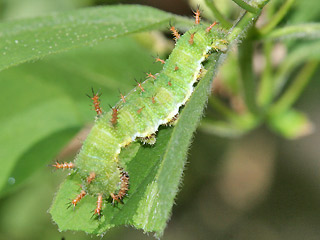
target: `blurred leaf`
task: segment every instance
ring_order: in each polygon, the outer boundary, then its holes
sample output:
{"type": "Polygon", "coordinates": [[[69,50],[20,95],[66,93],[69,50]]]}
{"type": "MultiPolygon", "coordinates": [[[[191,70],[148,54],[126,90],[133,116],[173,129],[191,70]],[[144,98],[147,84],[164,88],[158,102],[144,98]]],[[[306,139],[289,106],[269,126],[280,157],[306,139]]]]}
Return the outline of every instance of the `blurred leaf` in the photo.
{"type": "MultiPolygon", "coordinates": [[[[53,14],[49,16],[6,22],[0,24],[0,70],[28,61],[38,59],[48,55],[69,50],[76,47],[94,44],[101,41],[138,32],[162,28],[168,25],[169,21],[175,19],[174,15],[150,7],[131,5],[118,5],[120,6],[100,7],[83,9],[75,11],[53,14]]],[[[183,19],[181,17],[176,19],[183,19]]]]}
{"type": "Polygon", "coordinates": [[[136,150],[133,153],[134,158],[127,163],[127,168],[130,175],[130,186],[129,197],[124,200],[125,204],[114,207],[109,204],[104,208],[104,213],[100,221],[89,218],[92,216],[92,211],[95,207],[95,199],[89,196],[83,199],[75,211],[65,209],[66,204],[79,193],[79,186],[80,180],[73,174],[63,183],[56,197],[50,210],[54,221],[59,225],[60,230],[82,230],[90,233],[101,234],[114,226],[130,224],[147,232],[155,231],[157,236],[161,236],[168,220],[183,170],[189,145],[194,131],[196,129],[204,108],[212,81],[215,65],[212,61],[211,65],[206,75],[198,84],[193,94],[179,115],[179,119],[174,128],[163,129],[158,132],[157,141],[154,147],[141,147],[135,156],[136,150]]]}
{"type": "Polygon", "coordinates": [[[295,1],[294,9],[291,12],[289,18],[292,23],[310,22],[311,21],[319,22],[320,18],[320,8],[319,1],[317,0],[300,1],[302,0],[298,1],[295,1]]]}
{"type": "Polygon", "coordinates": [[[5,5],[3,12],[4,19],[17,19],[22,18],[33,17],[46,14],[50,12],[57,11],[63,11],[81,7],[83,7],[94,1],[92,0],[54,0],[56,1],[48,0],[23,0],[25,1],[17,0],[0,0],[3,1],[5,5]]]}
{"type": "Polygon", "coordinates": [[[118,88],[125,92],[132,88],[134,83],[133,76],[139,77],[145,77],[143,70],[149,70],[156,71],[160,66],[154,64],[150,53],[131,39],[109,40],[106,44],[90,48],[80,49],[43,61],[32,64],[27,64],[0,72],[0,97],[1,109],[0,122],[2,127],[0,131],[0,144],[4,147],[0,154],[0,161],[2,165],[0,172],[0,190],[5,191],[13,190],[12,187],[20,184],[27,177],[39,168],[47,164],[87,121],[93,121],[95,113],[92,109],[91,102],[85,94],[90,92],[92,87],[102,92],[102,108],[108,109],[108,103],[113,105],[119,98],[118,88]]]}
{"type": "Polygon", "coordinates": [[[203,119],[199,127],[200,130],[207,133],[224,137],[234,138],[240,137],[259,125],[261,122],[260,120],[250,113],[241,114],[237,114],[230,109],[230,113],[225,113],[221,110],[217,104],[212,104],[212,97],[209,101],[212,106],[217,106],[219,112],[223,114],[226,120],[224,121],[219,120],[203,119]]]}
{"type": "Polygon", "coordinates": [[[306,24],[292,25],[279,28],[275,29],[263,37],[264,40],[268,40],[270,39],[274,40],[279,39],[290,39],[290,40],[303,38],[301,39],[320,39],[320,23],[308,23],[306,24]]]}
{"type": "Polygon", "coordinates": [[[313,132],[313,124],[311,123],[306,115],[296,110],[291,109],[284,112],[282,112],[276,115],[273,115],[269,118],[268,123],[271,129],[283,136],[289,139],[295,139],[309,134],[313,132]]]}
{"type": "Polygon", "coordinates": [[[273,95],[276,96],[280,93],[287,82],[293,70],[298,66],[307,60],[320,60],[320,41],[315,41],[313,42],[307,42],[303,44],[302,44],[291,51],[282,62],[274,76],[274,86],[273,95]]]}
{"type": "MultiPolygon", "coordinates": [[[[50,96],[51,87],[50,89],[48,85],[31,80],[19,83],[20,88],[30,89],[31,85],[35,89],[41,89],[41,92],[33,92],[35,98],[39,97],[39,102],[26,107],[15,114],[13,114],[0,121],[1,126],[0,143],[3,147],[0,153],[1,164],[0,175],[0,190],[4,187],[8,188],[12,185],[16,183],[16,176],[11,174],[16,164],[19,160],[25,164],[24,160],[22,156],[34,145],[40,142],[40,140],[44,139],[58,131],[62,131],[71,128],[79,127],[79,123],[76,112],[73,104],[68,97],[60,93],[55,96],[50,96]],[[43,98],[42,94],[47,95],[48,93],[49,97],[43,98]]],[[[15,102],[24,101],[18,95],[14,98],[8,96],[11,106],[15,106],[15,102]]],[[[16,83],[12,81],[0,81],[1,89],[5,89],[5,87],[9,85],[10,87],[16,83]]],[[[35,171],[31,161],[25,170],[26,171],[35,171]]],[[[46,149],[38,149],[37,153],[42,156],[46,149]]],[[[61,148],[61,142],[57,142],[56,146],[61,148]]],[[[9,95],[9,91],[1,94],[9,95]]],[[[36,155],[34,161],[39,162],[36,155]]],[[[59,139],[64,143],[68,140],[59,139]]],[[[47,157],[44,161],[48,161],[47,157]]],[[[58,150],[56,147],[55,152],[58,150]]]]}
{"type": "MultiPolygon", "coordinates": [[[[222,86],[218,85],[217,87],[218,87],[217,91],[223,90],[222,91],[222,92],[226,91],[233,96],[241,94],[241,88],[239,80],[239,73],[240,75],[238,60],[235,53],[231,52],[227,57],[226,61],[224,63],[221,67],[220,69],[219,76],[221,76],[221,78],[217,79],[220,81],[222,86]]],[[[213,89],[214,91],[217,89],[213,89]]]]}

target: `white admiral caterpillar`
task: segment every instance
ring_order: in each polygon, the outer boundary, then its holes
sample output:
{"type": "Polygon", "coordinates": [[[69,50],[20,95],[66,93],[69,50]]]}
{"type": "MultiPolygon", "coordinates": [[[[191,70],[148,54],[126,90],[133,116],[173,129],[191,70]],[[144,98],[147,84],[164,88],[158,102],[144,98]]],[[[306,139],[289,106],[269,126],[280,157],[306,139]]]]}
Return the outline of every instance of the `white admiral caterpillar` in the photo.
{"type": "Polygon", "coordinates": [[[81,199],[88,195],[97,197],[97,204],[93,214],[102,215],[103,201],[111,196],[114,202],[122,202],[129,189],[129,173],[125,171],[123,164],[118,157],[122,149],[131,143],[138,140],[148,144],[155,144],[155,135],[160,125],[173,125],[177,118],[180,109],[189,99],[194,89],[194,84],[202,77],[205,72],[202,64],[212,52],[227,50],[227,44],[224,31],[219,29],[212,30],[216,22],[209,26],[205,26],[200,23],[200,13],[199,9],[195,13],[195,26],[181,36],[173,26],[170,28],[176,40],[176,46],[166,61],[156,58],[157,62],[164,64],[163,69],[160,73],[156,74],[147,73],[147,78],[143,83],[137,82],[137,86],[126,96],[121,95],[121,100],[108,112],[103,112],[100,106],[99,94],[93,92],[93,96],[88,96],[93,100],[94,108],[98,115],[95,124],[90,132],[74,162],[61,164],[57,163],[53,166],[60,169],[73,169],[81,179],[82,191],[71,201],[70,205],[76,206],[81,199]]]}

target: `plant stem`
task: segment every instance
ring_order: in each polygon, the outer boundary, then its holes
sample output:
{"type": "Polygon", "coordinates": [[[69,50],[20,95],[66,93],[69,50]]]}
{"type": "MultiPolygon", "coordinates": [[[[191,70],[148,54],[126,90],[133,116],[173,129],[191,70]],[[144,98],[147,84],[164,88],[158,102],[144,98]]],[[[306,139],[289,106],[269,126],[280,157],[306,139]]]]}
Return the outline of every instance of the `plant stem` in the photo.
{"type": "Polygon", "coordinates": [[[287,13],[294,2],[294,0],[287,0],[282,6],[279,10],[273,17],[270,22],[260,29],[260,33],[263,35],[267,34],[274,29],[287,13]]]}
{"type": "Polygon", "coordinates": [[[260,10],[260,9],[254,7],[241,0],[231,0],[233,1],[242,8],[247,11],[253,13],[257,14],[260,10]]]}
{"type": "Polygon", "coordinates": [[[273,97],[273,84],[274,82],[272,78],[272,73],[271,54],[273,46],[272,42],[268,41],[264,43],[264,46],[265,64],[261,79],[260,85],[258,90],[257,101],[258,105],[261,107],[266,107],[271,101],[273,97]]]}
{"type": "Polygon", "coordinates": [[[274,105],[271,109],[270,112],[273,114],[277,114],[282,112],[286,110],[292,106],[292,105],[298,98],[316,70],[319,63],[318,61],[311,61],[307,63],[304,66],[293,81],[293,82],[287,90],[282,96],[274,105]]]}
{"type": "Polygon", "coordinates": [[[221,24],[223,27],[228,28],[228,29],[232,27],[232,23],[229,22],[220,12],[216,7],[213,1],[214,0],[205,0],[206,5],[208,6],[214,15],[221,24]]]}
{"type": "MultiPolygon", "coordinates": [[[[256,113],[255,97],[254,78],[252,70],[252,58],[253,50],[252,41],[247,39],[247,40],[243,42],[242,46],[240,49],[240,57],[241,59],[240,64],[242,76],[244,91],[245,99],[247,106],[251,112],[256,113]]],[[[228,33],[227,39],[230,44],[235,43],[240,40],[257,19],[259,16],[263,7],[267,4],[269,0],[257,0],[253,2],[258,4],[261,9],[257,13],[245,12],[234,26],[229,34],[228,33]]]]}
{"type": "Polygon", "coordinates": [[[241,45],[239,49],[239,62],[241,75],[242,85],[242,89],[246,105],[251,113],[256,113],[257,109],[255,95],[256,90],[255,85],[255,81],[252,64],[253,62],[253,43],[251,39],[246,39],[241,45]]]}
{"type": "MultiPolygon", "coordinates": [[[[231,43],[236,42],[245,36],[245,34],[247,31],[253,24],[256,21],[260,14],[260,11],[258,14],[254,14],[249,12],[245,12],[239,19],[237,23],[234,26],[229,34],[228,33],[227,40],[231,43]]],[[[264,0],[263,3],[265,4],[270,0],[264,0]]]]}

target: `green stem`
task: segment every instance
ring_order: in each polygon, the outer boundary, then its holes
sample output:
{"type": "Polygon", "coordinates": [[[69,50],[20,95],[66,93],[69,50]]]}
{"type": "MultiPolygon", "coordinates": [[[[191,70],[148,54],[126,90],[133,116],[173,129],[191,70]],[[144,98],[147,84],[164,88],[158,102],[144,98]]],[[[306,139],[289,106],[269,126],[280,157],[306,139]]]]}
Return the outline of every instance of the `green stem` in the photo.
{"type": "MultiPolygon", "coordinates": [[[[228,42],[231,43],[236,42],[245,36],[245,34],[247,31],[253,24],[256,20],[260,14],[254,14],[249,12],[245,12],[240,18],[237,23],[236,23],[232,29],[232,31],[228,34],[227,39],[228,42]]],[[[267,1],[264,2],[268,2],[268,0],[267,1]]]]}
{"type": "Polygon", "coordinates": [[[258,12],[259,14],[260,9],[254,7],[241,0],[231,0],[233,1],[242,8],[249,12],[257,14],[258,12]]]}
{"type": "Polygon", "coordinates": [[[299,73],[293,81],[293,82],[287,90],[277,102],[275,103],[270,112],[273,114],[278,114],[286,110],[291,107],[298,98],[307,84],[309,82],[319,63],[318,61],[311,61],[307,63],[306,63],[299,73]]]}
{"type": "MultiPolygon", "coordinates": [[[[256,112],[255,96],[254,79],[252,68],[252,56],[253,50],[252,41],[247,39],[243,43],[241,48],[240,59],[241,59],[240,64],[244,90],[245,100],[248,107],[251,112],[254,113],[256,112]]],[[[259,16],[263,7],[267,4],[269,0],[257,0],[253,2],[260,6],[259,12],[255,13],[247,12],[244,13],[228,35],[227,37],[227,41],[232,44],[238,42],[245,34],[257,19],[259,16]]]]}
{"type": "Polygon", "coordinates": [[[239,47],[239,61],[240,69],[242,84],[242,89],[246,105],[251,113],[256,113],[257,109],[255,95],[256,90],[255,85],[255,79],[253,71],[252,62],[253,64],[253,43],[251,39],[246,39],[241,45],[241,47],[239,47]]]}
{"type": "Polygon", "coordinates": [[[217,19],[223,27],[228,28],[228,29],[232,27],[232,23],[231,23],[226,19],[224,17],[216,7],[213,1],[214,0],[205,0],[206,5],[207,5],[217,19]]]}
{"type": "Polygon", "coordinates": [[[260,29],[260,33],[263,35],[267,34],[274,29],[287,13],[294,2],[296,0],[287,0],[282,6],[276,14],[274,15],[269,23],[260,29]]]}
{"type": "Polygon", "coordinates": [[[264,43],[264,45],[265,65],[262,75],[261,80],[259,87],[258,94],[257,102],[260,107],[265,107],[271,103],[273,96],[273,84],[274,82],[272,76],[272,66],[271,61],[272,63],[271,54],[273,46],[272,42],[268,41],[264,43]]]}

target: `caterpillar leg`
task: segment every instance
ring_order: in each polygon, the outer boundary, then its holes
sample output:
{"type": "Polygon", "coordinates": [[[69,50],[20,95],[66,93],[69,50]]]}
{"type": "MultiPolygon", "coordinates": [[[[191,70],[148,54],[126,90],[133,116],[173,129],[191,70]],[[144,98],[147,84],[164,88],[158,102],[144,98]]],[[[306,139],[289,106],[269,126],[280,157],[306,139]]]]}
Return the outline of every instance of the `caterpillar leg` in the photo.
{"type": "Polygon", "coordinates": [[[139,138],[139,139],[143,144],[147,144],[151,145],[155,144],[156,140],[156,138],[155,134],[151,134],[151,135],[144,138],[139,138]]]}
{"type": "Polygon", "coordinates": [[[217,51],[226,52],[228,48],[228,42],[224,39],[219,39],[215,41],[212,44],[212,48],[216,50],[214,51],[217,51]]]}
{"type": "Polygon", "coordinates": [[[165,125],[170,126],[174,126],[177,122],[179,117],[179,113],[178,113],[165,125]]]}
{"type": "Polygon", "coordinates": [[[206,74],[207,71],[202,65],[199,72],[197,75],[197,81],[199,81],[203,76],[204,78],[205,73],[206,74]]]}

